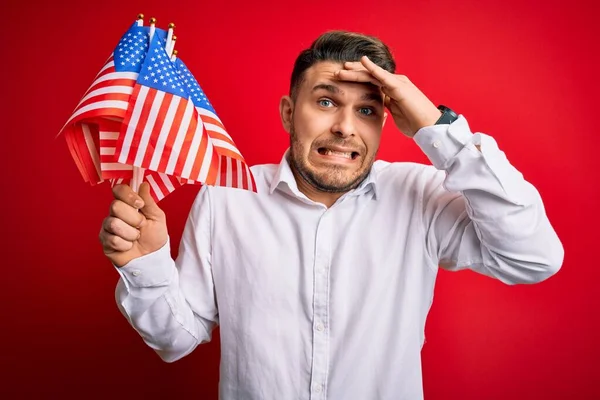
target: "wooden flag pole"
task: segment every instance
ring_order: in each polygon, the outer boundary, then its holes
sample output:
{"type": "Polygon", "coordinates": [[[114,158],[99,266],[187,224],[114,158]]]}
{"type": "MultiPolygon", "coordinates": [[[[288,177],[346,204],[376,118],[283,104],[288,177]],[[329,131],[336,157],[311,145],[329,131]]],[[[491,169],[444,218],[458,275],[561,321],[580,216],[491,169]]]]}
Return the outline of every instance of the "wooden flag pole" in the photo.
{"type": "Polygon", "coordinates": [[[169,23],[168,28],[167,36],[165,45],[165,49],[168,55],[170,56],[172,51],[173,46],[173,42],[172,44],[175,25],[174,23],[169,23]]]}

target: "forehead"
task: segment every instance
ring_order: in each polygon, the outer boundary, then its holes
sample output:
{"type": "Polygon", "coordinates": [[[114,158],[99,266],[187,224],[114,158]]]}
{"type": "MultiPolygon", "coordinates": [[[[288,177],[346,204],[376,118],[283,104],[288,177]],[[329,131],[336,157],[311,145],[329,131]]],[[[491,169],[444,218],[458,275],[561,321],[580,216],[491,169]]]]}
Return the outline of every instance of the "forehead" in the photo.
{"type": "Polygon", "coordinates": [[[381,90],[375,85],[368,83],[363,83],[343,81],[337,79],[334,75],[335,72],[344,68],[342,63],[327,61],[323,61],[315,64],[306,70],[303,82],[301,88],[306,94],[310,94],[315,86],[321,84],[331,84],[339,87],[342,92],[353,92],[359,94],[371,93],[381,95],[381,90]]]}

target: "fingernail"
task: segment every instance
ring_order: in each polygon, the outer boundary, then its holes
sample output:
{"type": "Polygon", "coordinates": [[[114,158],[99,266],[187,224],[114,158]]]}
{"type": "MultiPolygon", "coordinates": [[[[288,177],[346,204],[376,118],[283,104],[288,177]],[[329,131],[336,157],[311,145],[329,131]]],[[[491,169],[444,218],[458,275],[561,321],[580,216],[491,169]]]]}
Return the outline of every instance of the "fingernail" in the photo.
{"type": "Polygon", "coordinates": [[[142,201],[138,199],[139,200],[135,200],[134,205],[135,208],[141,208],[143,206],[143,202],[142,201]]]}

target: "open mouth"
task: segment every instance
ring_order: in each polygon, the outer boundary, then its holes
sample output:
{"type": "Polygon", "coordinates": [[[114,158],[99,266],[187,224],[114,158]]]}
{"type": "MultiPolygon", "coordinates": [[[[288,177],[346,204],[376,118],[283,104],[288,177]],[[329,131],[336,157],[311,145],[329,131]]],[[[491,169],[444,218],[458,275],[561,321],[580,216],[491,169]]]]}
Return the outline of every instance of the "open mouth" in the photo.
{"type": "Polygon", "coordinates": [[[318,153],[321,155],[326,156],[330,156],[354,160],[359,156],[359,153],[354,151],[345,152],[333,150],[323,147],[319,148],[318,149],[318,153]]]}

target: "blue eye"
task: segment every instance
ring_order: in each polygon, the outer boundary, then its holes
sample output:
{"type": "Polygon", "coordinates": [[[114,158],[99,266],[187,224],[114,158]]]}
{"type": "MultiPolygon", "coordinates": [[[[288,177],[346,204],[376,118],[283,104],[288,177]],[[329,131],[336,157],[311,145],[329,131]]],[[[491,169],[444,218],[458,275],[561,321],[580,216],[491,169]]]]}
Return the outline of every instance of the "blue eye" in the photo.
{"type": "Polygon", "coordinates": [[[318,104],[324,107],[330,107],[328,106],[333,105],[332,101],[327,99],[322,99],[318,101],[318,104]]]}
{"type": "Polygon", "coordinates": [[[359,112],[364,115],[369,116],[374,114],[373,110],[369,108],[361,108],[359,112]]]}

